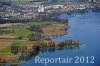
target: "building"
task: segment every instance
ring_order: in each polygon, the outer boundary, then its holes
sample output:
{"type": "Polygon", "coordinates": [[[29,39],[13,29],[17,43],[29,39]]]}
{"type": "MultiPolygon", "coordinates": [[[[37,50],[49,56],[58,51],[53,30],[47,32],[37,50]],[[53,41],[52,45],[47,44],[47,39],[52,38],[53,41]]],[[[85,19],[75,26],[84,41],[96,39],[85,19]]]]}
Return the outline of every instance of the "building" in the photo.
{"type": "Polygon", "coordinates": [[[45,10],[44,6],[39,6],[38,11],[39,12],[44,12],[45,10]]]}

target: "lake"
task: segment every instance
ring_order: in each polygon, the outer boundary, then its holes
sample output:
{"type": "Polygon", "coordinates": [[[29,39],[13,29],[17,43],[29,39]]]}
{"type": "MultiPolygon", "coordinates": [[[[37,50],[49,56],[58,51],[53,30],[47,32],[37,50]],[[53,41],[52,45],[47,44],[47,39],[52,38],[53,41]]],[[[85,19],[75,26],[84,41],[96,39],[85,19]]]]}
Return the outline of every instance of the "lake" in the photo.
{"type": "MultiPolygon", "coordinates": [[[[75,49],[71,49],[74,47],[65,47],[58,49],[54,49],[56,50],[49,52],[51,51],[39,52],[40,53],[36,56],[38,56],[42,58],[56,58],[60,57],[63,58],[70,57],[75,59],[70,63],[48,63],[47,66],[98,66],[100,65],[99,61],[100,63],[100,58],[99,60],[100,56],[100,13],[98,12],[99,13],[95,12],[90,12],[88,13],[83,13],[68,15],[62,15],[58,17],[61,19],[68,19],[69,23],[69,28],[68,30],[69,34],[67,35],[62,36],[58,37],[50,37],[55,41],[63,41],[69,39],[67,40],[71,39],[76,40],[80,40],[80,44],[81,44],[79,48],[77,49],[73,48],[75,49]],[[74,63],[76,62],[73,62],[77,60],[80,63],[74,63]],[[77,55],[79,58],[80,59],[75,58],[77,55]]],[[[18,66],[46,66],[42,63],[35,63],[35,59],[33,58],[29,59],[24,63],[26,64],[22,64],[18,66]]]]}

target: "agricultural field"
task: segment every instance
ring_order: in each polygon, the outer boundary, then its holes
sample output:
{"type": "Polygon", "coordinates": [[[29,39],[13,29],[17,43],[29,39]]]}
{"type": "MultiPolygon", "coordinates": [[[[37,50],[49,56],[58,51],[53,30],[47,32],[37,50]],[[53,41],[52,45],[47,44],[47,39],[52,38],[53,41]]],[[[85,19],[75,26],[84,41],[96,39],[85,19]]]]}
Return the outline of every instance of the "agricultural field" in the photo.
{"type": "Polygon", "coordinates": [[[33,22],[35,23],[30,23],[24,24],[22,23],[18,24],[20,23],[12,24],[0,24],[0,31],[3,31],[3,33],[0,32],[1,33],[0,36],[0,47],[3,47],[1,48],[0,49],[0,54],[11,54],[11,46],[26,46],[30,44],[33,44],[29,41],[28,36],[29,34],[34,33],[32,34],[36,33],[36,32],[28,30],[28,28],[32,25],[36,25],[41,26],[47,24],[44,22],[33,22]],[[11,38],[15,36],[17,38],[11,38]],[[13,33],[12,31],[13,29],[13,33]]]}
{"type": "Polygon", "coordinates": [[[41,43],[41,40],[45,42],[46,43],[45,41],[47,41],[48,43],[49,39],[50,38],[46,38],[44,37],[43,39],[43,36],[49,36],[47,37],[52,36],[61,36],[67,34],[66,29],[67,27],[68,29],[68,25],[65,21],[65,23],[53,22],[29,22],[27,23],[16,23],[12,24],[14,23],[10,24],[12,23],[8,24],[0,24],[1,28],[0,26],[0,54],[12,54],[11,49],[11,47],[16,46],[21,47],[25,46],[29,47],[27,46],[38,45],[34,42],[36,41],[38,42],[40,41],[41,43]]]}

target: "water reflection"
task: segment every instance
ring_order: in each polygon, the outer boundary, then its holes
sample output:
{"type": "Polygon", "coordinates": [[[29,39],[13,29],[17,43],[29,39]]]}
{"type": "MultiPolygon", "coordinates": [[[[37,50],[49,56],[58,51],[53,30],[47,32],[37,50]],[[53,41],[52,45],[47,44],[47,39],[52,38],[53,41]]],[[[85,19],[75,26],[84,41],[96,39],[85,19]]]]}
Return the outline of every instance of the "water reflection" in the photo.
{"type": "Polygon", "coordinates": [[[0,66],[18,66],[18,64],[13,64],[9,65],[5,64],[1,63],[3,64],[0,64],[0,66]]]}
{"type": "Polygon", "coordinates": [[[0,64],[0,66],[7,66],[4,64],[0,64]]]}
{"type": "Polygon", "coordinates": [[[26,57],[23,57],[18,60],[23,61],[25,62],[31,59],[34,59],[35,57],[36,56],[40,54],[40,53],[44,53],[49,52],[50,53],[58,51],[65,51],[63,50],[67,51],[71,50],[69,51],[75,50],[79,50],[80,48],[80,44],[76,44],[78,45],[65,45],[57,47],[49,47],[43,48],[38,51],[37,52],[26,57]]]}
{"type": "Polygon", "coordinates": [[[41,50],[42,53],[49,52],[62,51],[67,50],[65,51],[72,50],[70,51],[75,50],[79,50],[80,49],[80,45],[65,45],[67,46],[57,47],[53,47],[45,48],[41,50]]]}

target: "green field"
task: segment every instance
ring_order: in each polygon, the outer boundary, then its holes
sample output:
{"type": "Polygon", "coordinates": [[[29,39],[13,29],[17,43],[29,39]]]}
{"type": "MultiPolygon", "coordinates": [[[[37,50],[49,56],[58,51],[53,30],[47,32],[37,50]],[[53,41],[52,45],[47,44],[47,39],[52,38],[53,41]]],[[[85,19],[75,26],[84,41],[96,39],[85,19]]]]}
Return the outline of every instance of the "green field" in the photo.
{"type": "MultiPolygon", "coordinates": [[[[20,36],[24,39],[18,40],[20,39],[13,39],[15,40],[10,39],[6,39],[0,40],[0,41],[5,42],[10,42],[14,43],[4,49],[0,50],[0,54],[7,54],[11,53],[11,46],[26,46],[30,44],[32,44],[28,39],[28,35],[32,33],[36,33],[27,29],[31,26],[22,26],[14,25],[9,27],[7,27],[16,31],[13,33],[9,33],[7,34],[11,35],[19,37],[20,36]]],[[[46,22],[32,22],[31,25],[37,25],[41,26],[46,24],[46,22]]]]}
{"type": "MultiPolygon", "coordinates": [[[[24,37],[22,38],[27,38],[29,34],[34,33],[36,33],[27,29],[31,26],[22,26],[15,25],[8,27],[15,30],[15,33],[10,33],[10,35],[19,36],[24,37]]],[[[37,25],[42,26],[48,23],[44,22],[32,22],[31,25],[37,25]]]]}
{"type": "Polygon", "coordinates": [[[16,25],[9,27],[15,30],[15,33],[10,33],[10,35],[19,36],[24,37],[22,38],[27,38],[30,33],[35,33],[33,32],[32,32],[27,29],[28,27],[17,26],[16,25]]]}
{"type": "Polygon", "coordinates": [[[0,54],[10,54],[11,52],[11,46],[27,46],[29,41],[27,40],[3,40],[1,41],[8,42],[12,42],[14,43],[2,50],[0,50],[0,54]]]}

